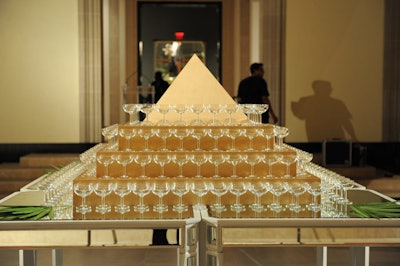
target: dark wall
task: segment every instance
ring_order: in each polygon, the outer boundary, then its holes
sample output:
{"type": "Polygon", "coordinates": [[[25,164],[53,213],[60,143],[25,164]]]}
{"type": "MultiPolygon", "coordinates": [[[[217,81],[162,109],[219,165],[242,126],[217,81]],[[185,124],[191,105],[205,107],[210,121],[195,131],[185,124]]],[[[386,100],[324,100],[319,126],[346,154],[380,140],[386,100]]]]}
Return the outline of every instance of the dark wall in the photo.
{"type": "Polygon", "coordinates": [[[69,153],[80,154],[84,152],[92,147],[96,145],[96,143],[67,143],[63,144],[59,143],[55,144],[38,144],[0,144],[0,163],[9,162],[18,162],[20,157],[26,155],[33,153],[69,153]]]}
{"type": "Polygon", "coordinates": [[[174,32],[181,31],[185,32],[184,40],[189,40],[204,41],[206,44],[206,67],[220,80],[220,52],[217,44],[221,42],[221,8],[220,3],[192,3],[188,4],[166,3],[142,3],[138,5],[139,19],[139,41],[143,41],[143,55],[141,63],[141,72],[147,79],[152,80],[154,71],[153,66],[153,42],[157,40],[175,40],[174,32]]]}

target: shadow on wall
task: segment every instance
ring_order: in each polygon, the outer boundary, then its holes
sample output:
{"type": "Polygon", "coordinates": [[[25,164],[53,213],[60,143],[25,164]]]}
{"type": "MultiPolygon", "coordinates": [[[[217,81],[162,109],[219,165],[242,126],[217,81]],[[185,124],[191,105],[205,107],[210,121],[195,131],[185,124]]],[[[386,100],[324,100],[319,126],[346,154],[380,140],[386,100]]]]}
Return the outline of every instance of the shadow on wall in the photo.
{"type": "Polygon", "coordinates": [[[352,117],[351,114],[344,103],[340,100],[331,97],[331,93],[333,89],[329,81],[321,80],[316,80],[311,84],[315,95],[306,96],[301,98],[296,102],[291,102],[291,108],[294,115],[301,120],[305,121],[306,132],[309,142],[320,142],[327,139],[346,139],[345,131],[350,137],[353,142],[357,142],[357,138],[351,121],[352,117]]]}

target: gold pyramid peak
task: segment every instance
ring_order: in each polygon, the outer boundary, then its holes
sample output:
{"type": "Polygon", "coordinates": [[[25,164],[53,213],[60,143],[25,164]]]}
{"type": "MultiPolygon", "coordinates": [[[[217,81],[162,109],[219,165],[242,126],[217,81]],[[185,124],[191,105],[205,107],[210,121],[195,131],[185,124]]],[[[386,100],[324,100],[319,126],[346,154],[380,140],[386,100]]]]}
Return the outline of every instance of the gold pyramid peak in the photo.
{"type": "MultiPolygon", "coordinates": [[[[185,104],[189,105],[194,104],[236,104],[236,103],[205,65],[195,53],[193,55],[157,103],[158,104],[185,104]]],[[[149,121],[158,120],[162,117],[156,112],[152,112],[149,117],[149,121]]],[[[246,117],[243,112],[238,112],[232,117],[238,120],[244,120],[246,117]]]]}

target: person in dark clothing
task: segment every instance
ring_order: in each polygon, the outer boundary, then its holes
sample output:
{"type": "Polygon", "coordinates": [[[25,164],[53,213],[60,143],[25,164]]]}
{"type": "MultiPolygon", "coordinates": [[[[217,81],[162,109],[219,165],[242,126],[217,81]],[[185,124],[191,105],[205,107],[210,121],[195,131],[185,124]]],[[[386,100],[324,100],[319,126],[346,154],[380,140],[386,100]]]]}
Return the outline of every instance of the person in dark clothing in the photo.
{"type": "Polygon", "coordinates": [[[262,123],[269,123],[270,117],[273,124],[278,123],[278,119],[274,112],[269,99],[269,95],[268,86],[266,81],[263,77],[264,73],[263,64],[261,63],[253,63],[250,67],[250,71],[251,75],[245,78],[241,81],[239,85],[237,99],[238,103],[243,104],[268,104],[269,108],[268,108],[267,112],[263,113],[262,118],[262,123]]]}
{"type": "Polygon", "coordinates": [[[162,73],[160,71],[156,71],[154,76],[155,80],[150,84],[154,87],[155,92],[155,96],[154,100],[156,104],[158,101],[168,88],[169,87],[169,83],[165,81],[162,77],[162,73]]]}

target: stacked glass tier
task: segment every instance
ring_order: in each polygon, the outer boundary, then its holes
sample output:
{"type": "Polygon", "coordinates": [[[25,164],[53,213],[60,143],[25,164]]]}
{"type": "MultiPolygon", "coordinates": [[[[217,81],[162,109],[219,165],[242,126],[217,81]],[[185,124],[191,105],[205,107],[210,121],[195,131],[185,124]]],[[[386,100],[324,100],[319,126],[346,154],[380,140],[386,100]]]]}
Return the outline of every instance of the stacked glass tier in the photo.
{"type": "Polygon", "coordinates": [[[95,154],[95,162],[91,162],[87,171],[74,180],[74,219],[112,219],[163,218],[172,217],[177,213],[183,217],[188,214],[189,207],[202,208],[209,206],[211,211],[218,213],[232,213],[236,218],[253,212],[255,217],[317,217],[320,212],[320,202],[321,184],[320,179],[304,170],[303,165],[311,160],[310,154],[294,149],[282,143],[282,137],[277,133],[278,126],[267,124],[215,125],[165,125],[134,123],[129,123],[116,126],[112,129],[115,133],[107,145],[102,146],[95,154]]]}

